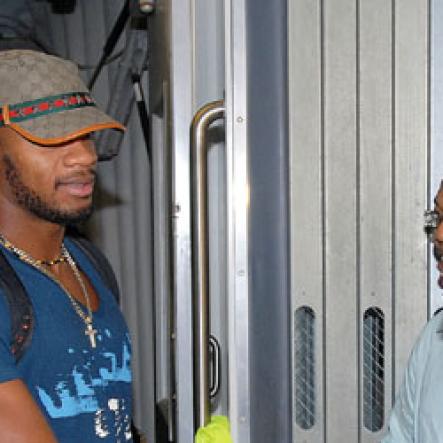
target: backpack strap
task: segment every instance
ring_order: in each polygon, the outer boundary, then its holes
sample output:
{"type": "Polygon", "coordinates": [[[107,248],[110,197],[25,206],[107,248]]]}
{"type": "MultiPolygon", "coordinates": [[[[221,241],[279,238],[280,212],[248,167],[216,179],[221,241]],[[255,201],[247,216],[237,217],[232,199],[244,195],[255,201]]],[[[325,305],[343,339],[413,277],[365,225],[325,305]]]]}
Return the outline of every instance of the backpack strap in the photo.
{"type": "Polygon", "coordinates": [[[32,305],[25,288],[5,256],[3,251],[0,248],[0,287],[9,307],[11,327],[11,338],[10,349],[16,360],[17,363],[23,355],[30,343],[34,327],[34,319],[32,305]]]}
{"type": "Polygon", "coordinates": [[[113,270],[106,256],[90,241],[84,237],[75,235],[66,237],[79,248],[93,265],[99,274],[106,287],[111,290],[117,302],[120,303],[120,293],[118,284],[113,270]]]}

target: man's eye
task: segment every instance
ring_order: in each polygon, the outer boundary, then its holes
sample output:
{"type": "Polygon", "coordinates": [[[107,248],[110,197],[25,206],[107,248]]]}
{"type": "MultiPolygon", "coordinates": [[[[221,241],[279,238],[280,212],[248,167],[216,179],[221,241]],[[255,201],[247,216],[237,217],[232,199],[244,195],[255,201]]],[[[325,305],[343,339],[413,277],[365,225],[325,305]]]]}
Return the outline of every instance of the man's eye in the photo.
{"type": "Polygon", "coordinates": [[[438,212],[434,210],[427,210],[429,211],[425,211],[424,216],[425,220],[424,221],[424,228],[427,233],[432,233],[432,231],[436,229],[442,221],[443,219],[443,215],[438,212]]]}

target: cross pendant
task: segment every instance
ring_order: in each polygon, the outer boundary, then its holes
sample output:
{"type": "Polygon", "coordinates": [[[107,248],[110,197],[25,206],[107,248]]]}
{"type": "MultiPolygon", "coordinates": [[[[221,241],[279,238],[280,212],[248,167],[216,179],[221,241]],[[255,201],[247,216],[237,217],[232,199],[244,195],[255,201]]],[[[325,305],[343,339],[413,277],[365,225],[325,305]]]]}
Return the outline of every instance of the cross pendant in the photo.
{"type": "Polygon", "coordinates": [[[88,323],[85,331],[85,335],[89,336],[90,341],[91,345],[92,348],[96,348],[96,340],[95,335],[97,334],[97,330],[95,329],[93,329],[92,323],[88,323]]]}

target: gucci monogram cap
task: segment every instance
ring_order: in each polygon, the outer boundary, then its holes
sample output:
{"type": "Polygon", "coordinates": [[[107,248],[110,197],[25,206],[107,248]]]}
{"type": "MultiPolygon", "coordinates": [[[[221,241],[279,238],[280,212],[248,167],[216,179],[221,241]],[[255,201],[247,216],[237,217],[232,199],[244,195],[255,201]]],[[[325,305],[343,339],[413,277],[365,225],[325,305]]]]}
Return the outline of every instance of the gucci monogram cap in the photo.
{"type": "Polygon", "coordinates": [[[73,62],[41,52],[31,50],[15,49],[0,52],[0,127],[10,127],[22,136],[32,142],[46,146],[57,145],[96,131],[107,129],[125,130],[123,126],[98,108],[88,89],[81,79],[79,73],[78,68],[73,62]]]}

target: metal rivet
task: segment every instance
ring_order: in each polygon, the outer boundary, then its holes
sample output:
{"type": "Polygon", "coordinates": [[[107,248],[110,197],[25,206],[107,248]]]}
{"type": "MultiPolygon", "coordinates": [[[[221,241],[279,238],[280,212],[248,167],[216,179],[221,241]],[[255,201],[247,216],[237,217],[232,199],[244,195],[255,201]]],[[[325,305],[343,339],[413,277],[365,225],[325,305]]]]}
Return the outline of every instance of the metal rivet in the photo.
{"type": "Polygon", "coordinates": [[[237,122],[240,123],[242,123],[244,121],[243,117],[239,116],[237,118],[237,122]]]}

